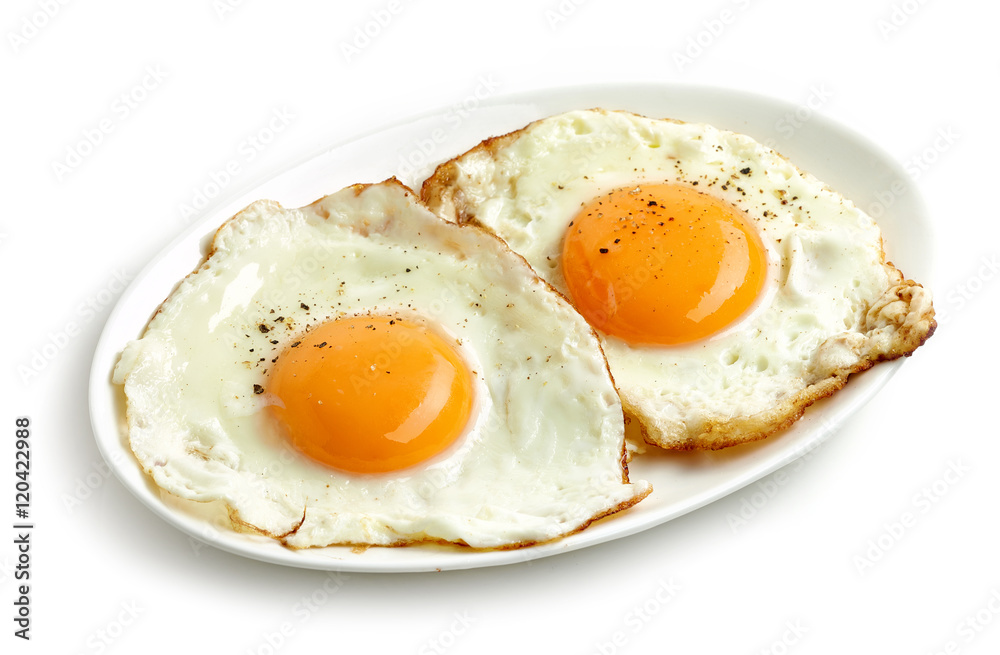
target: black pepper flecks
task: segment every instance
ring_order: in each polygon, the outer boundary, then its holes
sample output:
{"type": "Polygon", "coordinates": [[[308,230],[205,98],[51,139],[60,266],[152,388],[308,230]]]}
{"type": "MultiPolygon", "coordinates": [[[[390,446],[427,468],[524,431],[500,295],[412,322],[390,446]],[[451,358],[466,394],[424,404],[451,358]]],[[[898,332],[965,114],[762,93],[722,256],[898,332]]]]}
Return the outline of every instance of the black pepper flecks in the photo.
{"type": "Polygon", "coordinates": [[[264,389],[261,385],[257,384],[253,384],[253,390],[255,395],[259,395],[263,393],[264,389]]]}

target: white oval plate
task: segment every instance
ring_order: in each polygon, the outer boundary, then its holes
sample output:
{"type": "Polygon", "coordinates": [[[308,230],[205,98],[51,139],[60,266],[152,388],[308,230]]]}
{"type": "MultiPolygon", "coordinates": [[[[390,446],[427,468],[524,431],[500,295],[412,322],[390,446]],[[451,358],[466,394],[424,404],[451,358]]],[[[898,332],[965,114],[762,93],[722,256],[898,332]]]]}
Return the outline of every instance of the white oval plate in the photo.
{"type": "Polygon", "coordinates": [[[663,523],[738,490],[815,449],[889,380],[902,361],[885,363],[854,377],[844,390],[808,409],[805,417],[781,435],[761,442],[716,452],[671,453],[653,449],[630,464],[631,478],[650,480],[655,491],[632,509],[592,524],[588,529],[553,543],[512,551],[481,552],[457,547],[430,546],[357,550],[341,546],[291,551],[271,539],[233,532],[221,506],[183,501],[161,491],[146,477],[127,446],[122,389],[110,383],[111,372],[125,343],[139,336],[156,307],[203,258],[203,245],[221,223],[255,199],[270,198],[288,207],[298,207],[355,182],[377,182],[394,175],[416,190],[436,164],[465,151],[486,137],[506,133],[541,117],[576,108],[599,107],[630,110],[645,115],[704,122],[749,135],[773,147],[872,214],[881,225],[889,258],[913,279],[930,282],[930,226],[922,200],[901,166],[864,138],[803,107],[747,93],[708,87],[634,84],[564,88],[487,100],[474,107],[448,108],[412,118],[316,154],[262,184],[217,204],[160,254],[135,279],[112,312],[96,349],[90,380],[91,421],[101,453],[122,483],[156,514],[193,537],[225,550],[262,561],[307,568],[365,572],[431,571],[501,565],[553,555],[627,536],[663,523]]]}

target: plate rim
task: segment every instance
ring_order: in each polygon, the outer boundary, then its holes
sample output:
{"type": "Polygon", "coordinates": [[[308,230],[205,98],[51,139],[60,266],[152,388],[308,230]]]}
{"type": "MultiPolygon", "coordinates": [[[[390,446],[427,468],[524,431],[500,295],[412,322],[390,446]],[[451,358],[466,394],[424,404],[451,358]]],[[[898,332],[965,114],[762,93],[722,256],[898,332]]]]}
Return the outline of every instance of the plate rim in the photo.
{"type": "MultiPolygon", "coordinates": [[[[116,302],[102,328],[91,364],[88,402],[91,424],[100,454],[118,479],[144,506],[172,526],[202,542],[228,552],[272,564],[328,571],[401,573],[467,569],[519,563],[616,540],[656,527],[725,497],[778,470],[825,442],[844,422],[870,401],[902,366],[903,359],[883,363],[853,378],[867,375],[863,393],[845,394],[832,419],[826,416],[817,435],[805,440],[812,448],[797,449],[749,467],[738,479],[724,486],[706,490],[679,507],[654,512],[653,519],[621,522],[620,528],[591,533],[595,526],[550,543],[513,550],[479,550],[447,546],[445,552],[419,545],[381,551],[407,552],[407,556],[371,561],[342,546],[297,550],[287,549],[271,539],[234,532],[211,534],[195,519],[180,514],[163,501],[125,443],[122,452],[112,446],[123,438],[114,422],[121,419],[110,374],[125,342],[113,343],[122,317],[144,280],[181,247],[196,237],[199,244],[229,217],[219,217],[225,208],[249,193],[354,144],[444,115],[451,107],[440,106],[378,126],[285,161],[214,200],[142,268],[116,302]],[[329,555],[330,548],[346,556],[343,560],[329,555]],[[136,471],[144,482],[139,486],[135,481],[136,471]]],[[[746,90],[690,83],[618,82],[607,84],[577,84],[498,95],[485,99],[479,107],[498,108],[517,105],[546,106],[562,104],[566,99],[582,95],[632,96],[670,93],[692,96],[748,99],[757,105],[796,107],[786,100],[746,90]]],[[[898,161],[861,133],[818,112],[809,119],[825,131],[846,136],[872,154],[906,184],[917,210],[913,218],[925,240],[932,238],[932,223],[919,190],[898,161]]],[[[921,276],[925,285],[932,283],[933,263],[931,258],[925,262],[921,276]]],[[[151,317],[163,299],[155,299],[147,304],[151,317]]],[[[621,514],[601,521],[620,521],[621,514]]],[[[191,262],[191,271],[199,262],[191,262]]]]}

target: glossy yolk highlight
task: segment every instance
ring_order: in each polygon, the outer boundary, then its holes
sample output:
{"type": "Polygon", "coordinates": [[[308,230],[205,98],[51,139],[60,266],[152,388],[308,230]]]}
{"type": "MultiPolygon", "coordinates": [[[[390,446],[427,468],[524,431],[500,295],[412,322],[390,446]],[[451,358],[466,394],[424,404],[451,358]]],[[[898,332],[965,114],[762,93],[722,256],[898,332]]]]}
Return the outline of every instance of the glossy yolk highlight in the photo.
{"type": "Polygon", "coordinates": [[[472,404],[472,375],[456,351],[444,339],[420,325],[387,317],[347,317],[322,324],[285,349],[278,359],[267,388],[281,403],[271,407],[291,442],[307,456],[335,468],[352,472],[375,473],[399,470],[421,462],[443,451],[463,432],[470,416],[472,404]]]}
{"type": "Polygon", "coordinates": [[[568,227],[564,239],[562,266],[573,305],[593,326],[606,333],[636,344],[678,344],[693,341],[716,333],[740,317],[753,304],[762,287],[766,270],[766,255],[758,235],[750,228],[740,209],[720,199],[685,186],[673,184],[648,184],[614,190],[585,205],[568,227]]]}

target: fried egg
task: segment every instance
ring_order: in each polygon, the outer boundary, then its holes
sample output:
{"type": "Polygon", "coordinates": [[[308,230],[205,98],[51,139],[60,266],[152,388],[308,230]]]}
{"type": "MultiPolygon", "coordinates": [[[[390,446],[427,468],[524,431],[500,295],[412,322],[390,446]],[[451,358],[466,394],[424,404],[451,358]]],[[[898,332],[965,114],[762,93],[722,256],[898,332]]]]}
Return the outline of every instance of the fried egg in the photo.
{"type": "Polygon", "coordinates": [[[505,548],[547,541],[581,529],[597,518],[625,509],[651,493],[646,481],[630,482],[624,458],[623,412],[595,331],[555,292],[498,239],[482,231],[442,221],[424,208],[409,189],[394,181],[350,187],[299,209],[285,209],[271,200],[255,202],[219,228],[205,261],[173,290],[138,339],[126,344],[113,378],[125,388],[130,446],[145,471],[161,489],[187,500],[224,502],[235,528],[270,536],[293,548],[338,544],[394,545],[433,541],[487,548],[505,548]]]}
{"type": "Polygon", "coordinates": [[[652,119],[625,112],[575,111],[540,120],[516,132],[488,140],[441,166],[422,185],[422,199],[444,219],[479,225],[499,236],[560,292],[598,330],[627,414],[639,422],[645,441],[670,449],[719,448],[759,439],[791,425],[811,403],[840,389],[849,376],[880,361],[910,354],[935,328],[930,294],[886,261],[878,225],[846,198],[752,138],[699,123],[652,119]]]}

